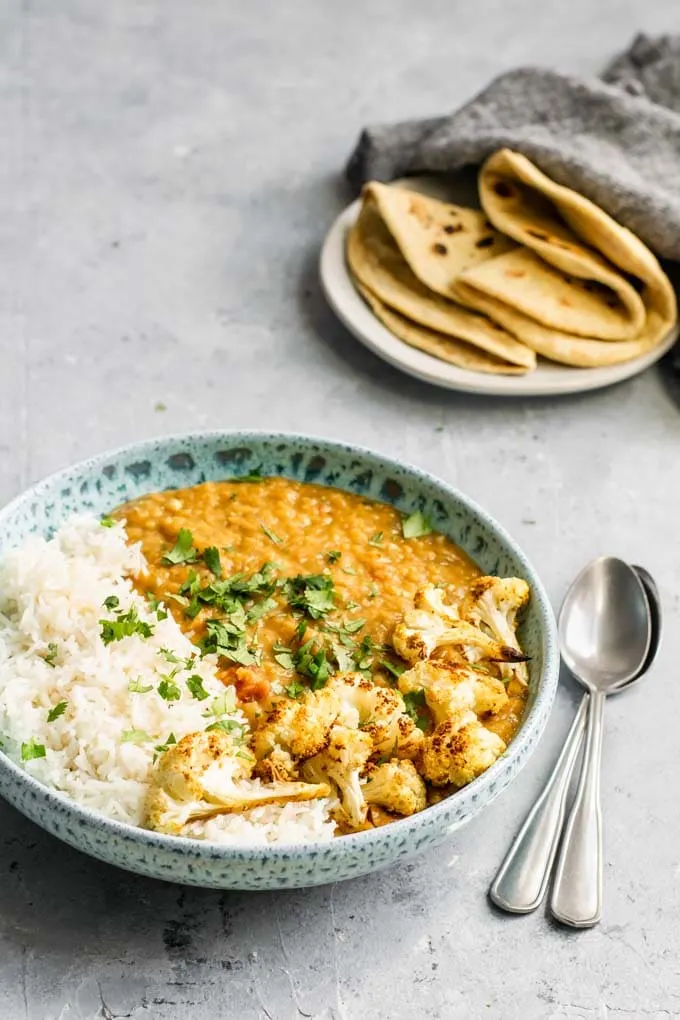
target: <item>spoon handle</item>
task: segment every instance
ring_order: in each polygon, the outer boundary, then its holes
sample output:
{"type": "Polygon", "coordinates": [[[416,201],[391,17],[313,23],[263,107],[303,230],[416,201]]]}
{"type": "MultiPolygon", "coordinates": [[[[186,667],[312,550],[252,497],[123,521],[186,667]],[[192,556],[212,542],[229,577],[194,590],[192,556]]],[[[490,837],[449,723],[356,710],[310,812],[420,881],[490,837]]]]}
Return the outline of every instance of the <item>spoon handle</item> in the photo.
{"type": "Polygon", "coordinates": [[[588,927],[597,924],[601,918],[603,861],[602,822],[600,799],[600,772],[605,694],[595,691],[590,696],[585,753],[579,784],[560,850],[552,895],[551,910],[556,919],[573,927],[588,927]]]}
{"type": "Polygon", "coordinates": [[[559,757],[543,790],[525,820],[498,872],[489,892],[491,900],[500,908],[513,913],[527,913],[536,909],[543,900],[554,860],[565,815],[566,796],[584,733],[589,695],[585,694],[559,757]]]}

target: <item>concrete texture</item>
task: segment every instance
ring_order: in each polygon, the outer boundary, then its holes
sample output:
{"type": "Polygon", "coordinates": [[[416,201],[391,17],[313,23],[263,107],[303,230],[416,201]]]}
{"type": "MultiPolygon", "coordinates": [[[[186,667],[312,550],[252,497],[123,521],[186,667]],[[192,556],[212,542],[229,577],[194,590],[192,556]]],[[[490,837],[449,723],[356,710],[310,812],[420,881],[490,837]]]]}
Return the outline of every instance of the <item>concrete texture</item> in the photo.
{"type": "Polygon", "coordinates": [[[677,29],[677,0],[534,0],[319,2],[265,2],[32,0],[0,7],[0,112],[4,154],[0,168],[0,500],[57,467],[107,447],[165,431],[238,426],[293,428],[359,442],[433,470],[487,506],[523,542],[557,603],[572,575],[592,556],[608,551],[644,564],[658,576],[667,612],[666,642],[651,680],[608,706],[603,784],[606,813],[606,911],[598,929],[577,933],[557,929],[543,914],[514,919],[491,911],[484,894],[510,838],[539,788],[574,712],[578,694],[565,682],[542,746],[513,788],[444,848],[381,875],[312,891],[254,895],[184,890],[117,872],[57,843],[3,804],[0,813],[0,1020],[184,1020],[357,1020],[680,1017],[680,821],[677,801],[680,628],[680,553],[676,515],[680,488],[680,413],[672,378],[664,367],[607,392],[555,401],[490,401],[443,393],[399,375],[360,347],[332,317],[318,291],[315,262],[324,232],[347,198],[337,174],[363,122],[441,112],[463,100],[501,70],[526,61],[593,73],[639,29],[655,32],[677,29]]]}

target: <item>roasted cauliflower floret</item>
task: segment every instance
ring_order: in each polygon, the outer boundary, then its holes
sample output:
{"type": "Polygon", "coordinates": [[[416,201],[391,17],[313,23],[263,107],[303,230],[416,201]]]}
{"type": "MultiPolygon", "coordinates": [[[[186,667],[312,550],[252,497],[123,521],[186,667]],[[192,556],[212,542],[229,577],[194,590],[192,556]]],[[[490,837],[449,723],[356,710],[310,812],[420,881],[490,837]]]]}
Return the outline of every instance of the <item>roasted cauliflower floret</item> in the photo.
{"type": "Polygon", "coordinates": [[[380,755],[390,754],[402,758],[411,758],[415,756],[422,742],[423,735],[406,711],[401,694],[393,689],[381,687],[359,673],[336,674],[329,680],[324,690],[330,689],[337,694],[339,701],[338,722],[351,728],[360,728],[371,737],[374,753],[380,755]]]}
{"type": "Polygon", "coordinates": [[[162,754],[157,765],[146,802],[144,823],[148,828],[171,834],[179,834],[188,823],[220,814],[237,812],[272,803],[307,800],[328,796],[331,790],[327,783],[279,782],[263,785],[250,779],[255,759],[243,746],[236,744],[229,734],[220,730],[190,733],[162,754]]]}
{"type": "MultiPolygon", "coordinates": [[[[510,647],[519,649],[516,633],[516,624],[517,613],[529,602],[529,586],[524,580],[517,578],[501,578],[490,576],[484,576],[473,581],[461,604],[461,616],[476,626],[489,632],[494,639],[510,647]]],[[[521,679],[526,680],[526,667],[521,665],[513,668],[513,672],[521,679]]]]}
{"type": "Polygon", "coordinates": [[[449,719],[458,718],[462,712],[472,711],[477,715],[496,712],[508,702],[508,696],[501,680],[488,674],[464,665],[452,665],[447,663],[428,660],[419,662],[399,677],[399,688],[402,694],[424,691],[425,700],[434,718],[435,726],[449,719]]]}
{"type": "Polygon", "coordinates": [[[370,772],[369,778],[362,791],[367,804],[376,804],[394,813],[406,816],[423,810],[427,805],[427,794],[425,784],[416,769],[412,761],[393,759],[377,766],[370,772]]]}
{"type": "Polygon", "coordinates": [[[437,615],[450,623],[458,622],[461,618],[457,606],[449,604],[445,601],[445,591],[440,587],[430,584],[418,590],[414,597],[414,607],[437,615]]]}
{"type": "Polygon", "coordinates": [[[307,692],[298,700],[288,699],[277,702],[272,711],[253,733],[251,744],[252,750],[258,759],[267,757],[276,748],[281,748],[297,758],[309,758],[320,752],[327,744],[331,728],[338,716],[340,702],[337,694],[330,685],[316,692],[307,692]]]}
{"type": "Polygon", "coordinates": [[[363,826],[366,820],[367,806],[363,796],[360,777],[373,751],[373,743],[369,733],[337,724],[332,728],[328,745],[321,753],[303,763],[301,769],[303,777],[311,783],[320,784],[330,781],[337,790],[343,814],[351,825],[356,828],[363,826]]]}
{"type": "Polygon", "coordinates": [[[496,662],[524,662],[528,658],[517,648],[502,644],[466,621],[449,622],[436,614],[421,610],[411,610],[406,613],[394,629],[393,644],[398,654],[410,664],[430,658],[436,650],[447,647],[457,648],[465,659],[473,663],[484,659],[496,662]]]}
{"type": "Polygon", "coordinates": [[[418,762],[419,770],[422,776],[435,786],[455,785],[460,786],[466,785],[490,767],[505,750],[506,746],[501,737],[484,727],[471,712],[469,718],[459,729],[451,719],[441,723],[430,737],[426,737],[418,762]]]}
{"type": "Polygon", "coordinates": [[[299,779],[298,766],[290,753],[277,746],[267,757],[257,761],[254,765],[252,775],[266,783],[295,780],[299,779]]]}

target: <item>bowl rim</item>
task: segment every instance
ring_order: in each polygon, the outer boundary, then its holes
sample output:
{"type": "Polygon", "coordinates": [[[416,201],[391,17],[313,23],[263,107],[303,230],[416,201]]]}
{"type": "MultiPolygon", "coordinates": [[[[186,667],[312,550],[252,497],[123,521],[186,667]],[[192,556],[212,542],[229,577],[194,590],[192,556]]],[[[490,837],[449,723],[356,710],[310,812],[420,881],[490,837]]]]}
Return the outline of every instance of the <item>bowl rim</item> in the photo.
{"type": "Polygon", "coordinates": [[[471,515],[481,520],[510,550],[521,566],[538,608],[542,627],[543,663],[534,702],[504,754],[479,777],[452,795],[416,814],[397,820],[379,828],[348,834],[334,840],[261,844],[246,843],[230,844],[160,833],[114,819],[72,800],[65,794],[40,782],[0,750],[0,769],[56,811],[72,817],[83,828],[99,828],[123,842],[161,851],[170,851],[191,859],[257,861],[289,860],[293,857],[341,854],[383,843],[387,837],[415,833],[426,821],[440,831],[453,822],[454,805],[466,805],[476,801],[518,759],[524,764],[531,741],[537,742],[546,726],[559,678],[559,659],[557,627],[550,601],[540,578],[519,544],[493,516],[474,500],[449,483],[407,461],[399,460],[359,444],[306,433],[261,429],[206,429],[158,435],[124,444],[64,466],[33,483],[0,508],[0,524],[26,501],[41,497],[43,491],[75,472],[89,471],[113,459],[130,454],[158,453],[158,445],[251,438],[255,441],[271,441],[321,445],[335,452],[351,453],[370,458],[382,468],[404,471],[414,481],[438,487],[471,515]]]}

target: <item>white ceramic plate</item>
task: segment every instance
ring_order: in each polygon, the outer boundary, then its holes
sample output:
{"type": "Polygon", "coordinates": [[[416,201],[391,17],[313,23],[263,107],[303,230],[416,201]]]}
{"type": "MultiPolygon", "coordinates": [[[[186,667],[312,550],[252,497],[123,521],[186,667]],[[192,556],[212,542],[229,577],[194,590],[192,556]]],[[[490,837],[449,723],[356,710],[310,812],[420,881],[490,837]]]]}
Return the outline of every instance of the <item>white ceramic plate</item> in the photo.
{"type": "MultiPolygon", "coordinates": [[[[512,396],[557,395],[596,389],[611,385],[638,374],[661,358],[677,340],[679,329],[676,324],[660,345],[641,357],[619,365],[588,369],[565,366],[540,359],[535,371],[524,376],[485,375],[453,366],[408,345],[392,334],[373,314],[355,288],[347,268],[345,255],[346,235],[357,218],[360,204],[358,200],[345,209],[336,220],[326,237],[320,257],[320,274],[322,286],[328,302],[342,322],[362,343],[383,359],[412,376],[445,388],[481,394],[512,396]]],[[[427,179],[409,179],[408,187],[442,196],[442,185],[427,179]]],[[[470,204],[469,193],[457,201],[470,204]]]]}

